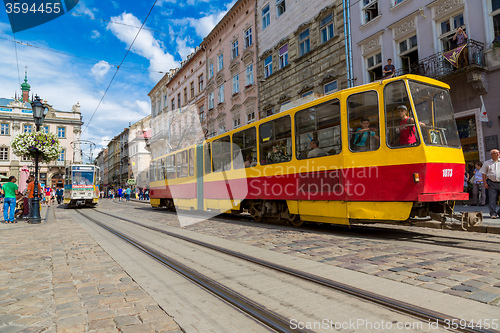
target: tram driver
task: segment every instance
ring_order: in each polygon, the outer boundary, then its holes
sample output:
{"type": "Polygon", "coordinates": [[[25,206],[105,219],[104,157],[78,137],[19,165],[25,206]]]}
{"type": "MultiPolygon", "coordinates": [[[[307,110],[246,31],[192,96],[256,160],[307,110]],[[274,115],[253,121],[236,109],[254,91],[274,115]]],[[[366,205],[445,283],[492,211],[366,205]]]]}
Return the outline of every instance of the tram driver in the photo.
{"type": "MultiPolygon", "coordinates": [[[[415,120],[414,118],[409,116],[407,107],[405,105],[401,105],[396,109],[399,113],[400,118],[399,131],[399,146],[405,146],[412,145],[417,143],[416,131],[415,120]]],[[[425,126],[425,124],[421,122],[418,123],[422,126],[425,126]]]]}
{"type": "Polygon", "coordinates": [[[73,184],[78,185],[90,185],[91,183],[85,176],[80,173],[75,173],[74,176],[73,180],[73,184]]]}

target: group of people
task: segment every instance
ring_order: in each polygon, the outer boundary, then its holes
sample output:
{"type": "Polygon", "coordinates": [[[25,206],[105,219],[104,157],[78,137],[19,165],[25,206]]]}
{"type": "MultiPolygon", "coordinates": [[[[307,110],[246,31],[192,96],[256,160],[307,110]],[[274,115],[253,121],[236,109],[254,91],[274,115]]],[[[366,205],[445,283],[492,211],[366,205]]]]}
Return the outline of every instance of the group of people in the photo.
{"type": "Polygon", "coordinates": [[[472,205],[477,206],[485,206],[488,200],[488,206],[491,218],[496,219],[500,214],[500,208],[498,211],[496,208],[497,199],[500,192],[500,153],[498,149],[494,149],[490,151],[491,158],[483,163],[479,161],[475,163],[474,169],[471,170],[464,175],[464,192],[469,192],[470,185],[472,185],[472,205]]]}
{"type": "MultiPolygon", "coordinates": [[[[1,192],[4,197],[4,202],[2,207],[4,215],[4,219],[5,223],[17,223],[16,218],[24,217],[28,219],[29,214],[33,207],[34,189],[34,178],[31,174],[26,182],[27,186],[23,192],[21,193],[17,184],[16,185],[17,179],[15,176],[10,176],[7,183],[1,187],[1,192]]],[[[61,188],[56,189],[49,187],[44,188],[38,183],[38,193],[42,203],[44,203],[49,206],[54,203],[56,198],[59,205],[63,200],[63,189],[61,188]]]]}
{"type": "MultiPolygon", "coordinates": [[[[107,198],[110,199],[118,198],[119,202],[123,199],[127,201],[130,201],[131,198],[133,198],[141,200],[149,200],[149,190],[147,189],[141,189],[137,188],[133,191],[129,186],[125,189],[124,189],[120,187],[119,188],[115,190],[113,189],[109,189],[107,193],[107,198]]],[[[101,198],[102,198],[106,195],[105,194],[102,190],[101,194],[101,198]]]]}

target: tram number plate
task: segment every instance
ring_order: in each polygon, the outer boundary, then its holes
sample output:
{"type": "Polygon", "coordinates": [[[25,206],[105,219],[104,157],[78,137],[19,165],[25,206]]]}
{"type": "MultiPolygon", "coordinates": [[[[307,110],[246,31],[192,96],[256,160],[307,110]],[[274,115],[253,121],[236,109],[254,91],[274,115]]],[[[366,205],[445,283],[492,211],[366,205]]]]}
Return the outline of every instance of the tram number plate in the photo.
{"type": "Polygon", "coordinates": [[[452,177],[453,171],[453,169],[443,169],[443,177],[452,177]]]}
{"type": "Polygon", "coordinates": [[[440,145],[442,144],[441,136],[440,135],[440,131],[436,130],[430,130],[429,132],[431,144],[440,145]]]}

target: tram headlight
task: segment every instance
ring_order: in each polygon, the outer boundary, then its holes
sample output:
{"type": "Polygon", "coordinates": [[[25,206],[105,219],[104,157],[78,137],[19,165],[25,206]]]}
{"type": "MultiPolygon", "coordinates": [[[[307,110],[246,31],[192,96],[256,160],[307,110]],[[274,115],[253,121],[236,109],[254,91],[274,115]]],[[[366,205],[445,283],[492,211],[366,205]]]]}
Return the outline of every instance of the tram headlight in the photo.
{"type": "Polygon", "coordinates": [[[414,182],[417,183],[421,180],[420,179],[419,173],[415,173],[413,174],[414,182]]]}

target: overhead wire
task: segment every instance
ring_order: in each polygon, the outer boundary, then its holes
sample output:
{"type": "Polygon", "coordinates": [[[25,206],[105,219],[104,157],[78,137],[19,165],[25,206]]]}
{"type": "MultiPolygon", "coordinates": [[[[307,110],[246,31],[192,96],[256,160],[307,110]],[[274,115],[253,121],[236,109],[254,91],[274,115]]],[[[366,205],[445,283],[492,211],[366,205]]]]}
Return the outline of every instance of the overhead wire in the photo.
{"type": "Polygon", "coordinates": [[[150,15],[158,0],[155,0],[149,11],[140,28],[130,45],[122,60],[118,66],[117,66],[116,70],[107,87],[103,94],[103,95],[96,108],[91,117],[82,131],[81,134],[83,134],[88,127],[89,125],[103,101],[117,74],[121,66],[125,60],[130,51],[138,36],[150,15]]]}

